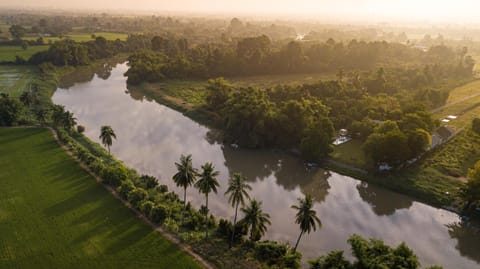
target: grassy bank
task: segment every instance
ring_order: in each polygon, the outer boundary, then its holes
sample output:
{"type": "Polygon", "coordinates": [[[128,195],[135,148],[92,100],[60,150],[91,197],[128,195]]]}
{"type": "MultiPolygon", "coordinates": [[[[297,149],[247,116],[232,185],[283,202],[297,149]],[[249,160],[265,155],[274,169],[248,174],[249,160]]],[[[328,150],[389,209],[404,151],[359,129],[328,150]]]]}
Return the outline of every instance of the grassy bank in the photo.
{"type": "Polygon", "coordinates": [[[30,66],[0,66],[0,93],[6,93],[13,97],[18,97],[25,91],[29,89],[29,85],[35,80],[38,74],[38,70],[34,67],[30,66]]]}
{"type": "Polygon", "coordinates": [[[201,268],[191,258],[174,245],[157,234],[148,226],[139,220],[126,208],[114,198],[78,165],[53,139],[50,132],[45,129],[25,128],[9,129],[0,127],[0,167],[0,184],[2,191],[0,198],[0,228],[2,236],[0,238],[0,268],[201,268]]]}

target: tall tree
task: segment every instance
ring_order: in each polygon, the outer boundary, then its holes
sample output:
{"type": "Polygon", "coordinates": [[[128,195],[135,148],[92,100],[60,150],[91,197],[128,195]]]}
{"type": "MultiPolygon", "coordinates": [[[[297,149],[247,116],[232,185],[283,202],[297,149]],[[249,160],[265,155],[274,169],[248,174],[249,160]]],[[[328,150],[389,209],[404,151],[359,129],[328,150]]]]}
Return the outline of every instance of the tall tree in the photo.
{"type": "Polygon", "coordinates": [[[99,137],[102,141],[102,144],[108,148],[108,151],[110,155],[110,147],[112,144],[113,143],[112,138],[115,138],[116,140],[116,135],[113,130],[110,126],[102,126],[101,129],[101,133],[99,137]]]}
{"type": "Polygon", "coordinates": [[[254,199],[250,201],[250,205],[240,209],[244,214],[244,218],[240,222],[248,228],[250,232],[250,241],[257,241],[266,233],[267,229],[267,224],[271,226],[270,218],[269,214],[263,212],[261,207],[263,202],[259,202],[254,199]]]}
{"type": "Polygon", "coordinates": [[[229,247],[231,248],[233,243],[235,232],[235,228],[237,219],[238,209],[239,205],[242,205],[242,208],[245,204],[245,199],[251,200],[247,191],[252,189],[250,185],[244,181],[247,179],[239,173],[234,173],[230,179],[228,183],[228,188],[224,195],[229,194],[228,202],[235,208],[235,213],[232,232],[231,239],[229,243],[229,247]]]}
{"type": "Polygon", "coordinates": [[[217,193],[217,187],[220,185],[216,177],[219,175],[219,171],[214,171],[214,167],[212,163],[205,163],[202,167],[202,172],[199,176],[199,180],[195,183],[195,187],[199,190],[200,193],[205,194],[206,202],[205,218],[206,224],[205,222],[206,230],[206,239],[208,239],[208,197],[209,193],[212,192],[217,193]]]}
{"type": "Polygon", "coordinates": [[[184,190],[184,208],[183,210],[185,214],[186,204],[186,192],[188,187],[192,185],[195,181],[197,176],[197,170],[193,167],[192,160],[192,156],[190,155],[185,156],[181,155],[180,159],[180,163],[174,163],[177,169],[177,173],[173,176],[173,180],[178,187],[182,187],[184,190]]]}
{"type": "Polygon", "coordinates": [[[320,219],[316,215],[316,211],[312,210],[313,204],[313,200],[311,196],[307,194],[304,199],[300,198],[298,200],[300,205],[292,205],[291,207],[297,211],[295,223],[299,224],[301,232],[297,240],[296,244],[294,248],[294,253],[297,248],[301,238],[304,233],[310,233],[313,228],[315,232],[318,224],[319,229],[322,225],[320,219]]]}
{"type": "Polygon", "coordinates": [[[474,168],[470,169],[468,175],[468,180],[461,190],[461,196],[465,204],[464,208],[467,210],[474,204],[480,202],[480,161],[479,161],[475,164],[474,168]]]}

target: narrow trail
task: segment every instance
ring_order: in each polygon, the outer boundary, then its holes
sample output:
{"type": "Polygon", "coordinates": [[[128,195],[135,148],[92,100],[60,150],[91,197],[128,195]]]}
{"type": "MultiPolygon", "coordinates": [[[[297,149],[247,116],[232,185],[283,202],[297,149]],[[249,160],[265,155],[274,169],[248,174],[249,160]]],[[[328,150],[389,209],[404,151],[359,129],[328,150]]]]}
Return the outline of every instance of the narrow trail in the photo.
{"type": "Polygon", "coordinates": [[[480,96],[480,93],[477,93],[463,98],[453,102],[449,103],[437,108],[430,110],[431,113],[435,113],[440,111],[451,106],[458,104],[473,98],[480,96]]]}
{"type": "Polygon", "coordinates": [[[132,207],[130,203],[122,199],[115,190],[115,189],[109,186],[102,183],[102,179],[92,171],[88,166],[75,156],[71,150],[65,145],[61,143],[56,132],[53,128],[49,127],[44,127],[50,130],[54,138],[61,147],[88,173],[95,178],[97,182],[101,185],[115,197],[115,198],[123,203],[123,205],[130,209],[135,215],[145,223],[149,225],[152,229],[171,242],[190,255],[202,266],[207,269],[213,269],[217,268],[210,264],[202,257],[195,252],[193,250],[189,245],[183,243],[173,234],[167,231],[161,227],[152,222],[147,218],[139,211],[133,207],[132,207]]]}

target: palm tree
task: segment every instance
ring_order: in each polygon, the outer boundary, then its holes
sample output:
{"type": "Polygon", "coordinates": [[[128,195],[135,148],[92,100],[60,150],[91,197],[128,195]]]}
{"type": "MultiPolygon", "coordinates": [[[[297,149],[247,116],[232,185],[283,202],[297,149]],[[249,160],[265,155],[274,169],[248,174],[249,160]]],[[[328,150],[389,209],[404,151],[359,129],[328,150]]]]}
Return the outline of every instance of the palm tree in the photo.
{"type": "Polygon", "coordinates": [[[229,243],[229,247],[231,248],[233,243],[235,233],[235,229],[237,218],[238,208],[240,204],[243,206],[245,205],[245,197],[250,201],[250,197],[247,191],[252,189],[250,185],[244,181],[247,180],[239,173],[234,173],[232,177],[228,183],[228,188],[224,195],[230,194],[228,201],[235,209],[235,214],[234,218],[232,234],[231,239],[229,243]]]}
{"type": "Polygon", "coordinates": [[[116,135],[113,130],[110,126],[102,126],[101,129],[101,133],[99,137],[102,141],[102,144],[107,147],[109,153],[110,155],[110,147],[112,144],[112,138],[115,138],[116,140],[116,135]]]}
{"type": "Polygon", "coordinates": [[[250,205],[240,209],[244,214],[244,218],[239,222],[247,226],[250,232],[250,240],[255,241],[262,237],[266,233],[267,229],[267,224],[271,226],[270,218],[269,214],[263,212],[261,208],[262,202],[258,202],[254,199],[250,201],[250,205]]]}
{"type": "MultiPolygon", "coordinates": [[[[77,123],[77,119],[75,118],[73,113],[68,111],[65,111],[63,115],[63,119],[62,119],[64,127],[67,131],[68,132],[70,133],[71,131],[77,123]]],[[[113,130],[112,131],[113,133],[113,130]]]]}
{"type": "Polygon", "coordinates": [[[199,175],[200,179],[195,183],[195,187],[199,190],[200,193],[205,194],[206,200],[206,209],[205,213],[206,217],[206,239],[208,239],[208,194],[211,192],[217,193],[217,188],[219,185],[219,181],[215,178],[219,175],[219,171],[214,171],[214,167],[212,163],[206,163],[201,167],[203,172],[199,175]]]}
{"type": "Polygon", "coordinates": [[[186,193],[187,187],[191,186],[195,181],[196,179],[197,174],[197,170],[193,167],[192,160],[192,156],[190,155],[186,155],[188,156],[181,155],[180,159],[180,163],[175,163],[178,172],[173,176],[173,181],[176,183],[177,187],[183,187],[184,189],[184,210],[183,210],[185,213],[186,205],[186,193]]]}
{"type": "Polygon", "coordinates": [[[302,236],[305,232],[310,233],[312,229],[316,232],[316,224],[318,224],[318,227],[321,228],[321,223],[320,219],[316,216],[316,212],[312,209],[313,205],[313,201],[311,195],[306,195],[304,199],[300,198],[298,200],[300,205],[292,205],[291,207],[297,211],[295,223],[299,224],[301,232],[297,240],[296,244],[294,248],[294,253],[298,246],[300,240],[302,236]]]}

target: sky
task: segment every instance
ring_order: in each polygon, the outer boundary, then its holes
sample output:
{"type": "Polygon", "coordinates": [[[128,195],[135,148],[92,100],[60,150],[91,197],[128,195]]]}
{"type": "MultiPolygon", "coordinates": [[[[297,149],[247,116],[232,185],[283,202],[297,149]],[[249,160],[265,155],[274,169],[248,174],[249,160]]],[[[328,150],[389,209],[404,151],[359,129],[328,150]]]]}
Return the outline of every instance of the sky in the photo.
{"type": "Polygon", "coordinates": [[[302,15],[309,18],[342,18],[380,20],[402,20],[464,22],[480,22],[480,0],[80,0],[20,0],[16,1],[0,0],[0,7],[29,8],[27,9],[43,8],[97,10],[102,12],[115,11],[145,11],[153,13],[166,12],[229,15],[233,14],[246,15],[298,16],[302,15]]]}

